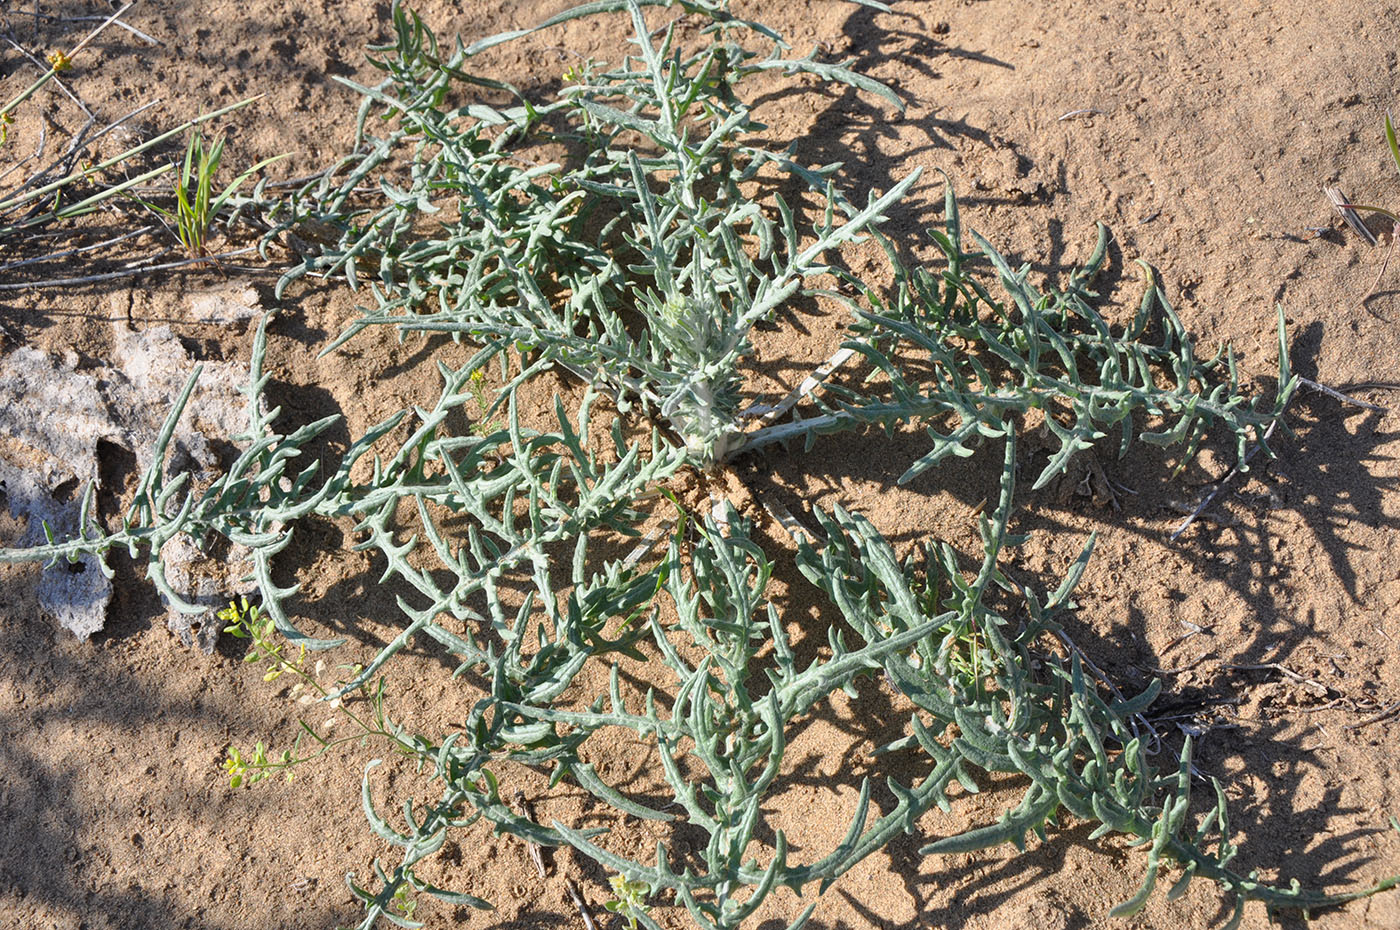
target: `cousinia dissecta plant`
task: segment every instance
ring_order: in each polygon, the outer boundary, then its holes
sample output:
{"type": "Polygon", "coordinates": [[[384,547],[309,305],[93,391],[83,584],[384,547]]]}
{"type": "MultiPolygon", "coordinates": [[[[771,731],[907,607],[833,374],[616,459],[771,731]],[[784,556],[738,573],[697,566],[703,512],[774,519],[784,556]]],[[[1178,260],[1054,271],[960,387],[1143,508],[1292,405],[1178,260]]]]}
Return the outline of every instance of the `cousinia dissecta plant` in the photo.
{"type": "MultiPolygon", "coordinates": [[[[781,55],[783,45],[762,56],[737,42],[736,35],[771,37],[771,30],[728,15],[725,2],[707,1],[673,4],[708,20],[699,50],[682,50],[673,24],[615,69],[590,63],[550,102],[527,101],[505,85],[465,74],[465,62],[478,53],[529,30],[456,46],[449,56],[419,18],[395,7],[396,45],[375,49],[371,60],[390,76],[376,88],[361,87],[362,154],[302,194],[276,231],[340,228],[341,234],[282,281],[284,285],[305,273],[344,274],[353,287],[368,279],[374,304],[342,337],[342,341],[369,326],[393,325],[401,332],[446,332],[478,342],[498,340],[528,347],[540,366],[565,368],[611,394],[621,410],[660,420],[707,464],[724,460],[740,445],[740,360],[750,352],[749,332],[827,268],[822,257],[867,232],[916,181],[917,171],[859,210],[837,197],[813,228],[800,228],[794,210],[776,193],[766,210],[749,196],[765,166],[791,175],[823,196],[836,165],[808,172],[787,157],[743,141],[762,129],[735,90],[746,79],[767,71],[805,72],[879,93],[899,106],[890,90],[839,65],[781,55]],[[538,164],[522,154],[543,141],[563,141],[585,150],[576,165],[538,164]],[[478,99],[452,110],[443,109],[448,92],[475,87],[520,99],[516,106],[493,107],[478,99]],[[387,196],[376,206],[352,209],[352,192],[377,177],[387,196]],[[442,201],[449,202],[453,217],[423,226],[442,201]],[[393,128],[381,139],[368,136],[368,126],[384,120],[393,128]],[[401,187],[388,169],[408,167],[409,186],[401,187]],[[650,322],[640,334],[627,326],[638,315],[650,322]]],[[[587,5],[554,17],[546,26],[596,12],[629,9],[621,0],[587,5]]],[[[643,6],[654,2],[630,7],[633,30],[643,35],[643,6]]]]}
{"type": "Polygon", "coordinates": [[[664,896],[705,929],[741,927],[777,887],[821,889],[941,807],[954,780],[972,792],[987,772],[1025,777],[1026,797],[996,823],[930,841],[927,856],[1042,838],[1061,809],[1148,848],[1143,889],[1115,913],[1140,909],[1165,871],[1176,868],[1171,896],[1205,876],[1231,897],[1236,924],[1247,901],[1308,910],[1375,893],[1395,882],[1329,896],[1231,871],[1235,851],[1221,789],[1207,817],[1190,815],[1190,743],[1166,773],[1154,767],[1138,723],[1160,686],[1133,697],[1104,694],[1058,637],[1092,539],[1054,592],[1033,592],[1013,572],[1018,433],[1041,420],[1059,446],[1036,483],[1062,475],[1073,455],[1112,440],[1120,453],[1137,439],[1193,453],[1208,429],[1246,445],[1263,439],[1296,388],[1280,319],[1278,392],[1265,402],[1245,397],[1232,355],[1202,361],[1151,272],[1139,310],[1125,327],[1111,326],[1093,307],[1090,286],[1106,257],[1107,232],[1063,291],[1041,292],[985,240],[970,254],[950,189],[937,270],[905,267],[892,249],[893,280],[869,281],[830,266],[826,256],[874,230],[912,178],[859,207],[835,187],[836,165],[810,169],[750,141],[758,128],[744,99],[748,78],[763,71],[805,72],[882,95],[889,92],[843,67],[794,56],[767,27],[735,18],[719,0],[600,0],[554,17],[623,14],[636,52],[617,65],[588,62],[554,98],[536,100],[467,69],[475,54],[531,29],[446,49],[419,18],[394,6],[395,44],[372,50],[386,81],[362,93],[360,146],[335,172],[276,209],[277,233],[318,242],[288,277],[339,274],[368,293],[369,306],[339,341],[381,330],[448,333],[476,347],[466,363],[438,362],[439,397],[397,412],[355,440],[329,475],[296,462],[334,417],[277,432],[278,411],[264,411],[267,316],[252,346],[247,430],[227,474],[203,488],[165,470],[166,452],[190,389],[177,402],[120,529],[100,527],[85,507],[80,537],[0,554],[0,560],[75,558],[126,546],[167,600],[180,605],[158,555],[173,536],[224,537],[247,548],[261,597],[257,636],[265,643],[267,618],[294,647],[333,647],[300,631],[288,609],[297,588],[274,583],[273,564],[308,518],[350,518],[399,594],[403,630],[329,700],[369,685],[414,637],[429,636],[483,682],[460,728],[418,735],[377,716],[374,725],[430,772],[442,795],[391,820],[378,813],[367,766],[363,808],[375,833],[404,852],[393,869],[374,862],[375,889],[351,882],[371,927],[381,918],[409,927],[411,889],[480,907],[485,901],[427,885],[414,870],[455,832],[478,820],[532,843],[570,847],[615,873],[619,913],[652,930],[664,896]],[[1000,446],[1000,495],[980,521],[980,553],[930,543],[902,562],[869,519],[843,509],[816,513],[817,531],[800,531],[795,564],[831,605],[825,650],[800,660],[769,591],[776,560],[733,509],[678,517],[664,554],[603,555],[665,510],[665,483],[683,469],[711,469],[762,445],[916,422],[927,427],[931,447],[900,479],[1000,446]],[[866,780],[842,841],[796,860],[765,805],[782,788],[787,737],[821,703],[867,674],[886,674],[914,705],[904,737],[883,748],[922,759],[916,779],[888,784],[896,804],[878,813],[866,780]],[[849,351],[865,360],[864,378],[827,388],[813,417],[743,429],[739,408],[749,329],[832,272],[859,290],[849,351]],[[617,854],[596,831],[536,822],[501,799],[500,782],[522,766],[571,783],[621,813],[702,833],[706,840],[683,862],[663,842],[644,860],[617,854]],[[594,748],[629,732],[651,750],[672,801],[642,804],[594,768],[594,748]],[[556,396],[548,430],[522,424],[523,386],[557,368],[584,381],[577,395],[556,396]],[[776,192],[754,200],[764,168],[803,183],[826,207],[810,226],[776,192]],[[654,32],[645,7],[677,7],[703,25],[695,44],[680,43],[674,23],[654,32]],[[621,662],[646,662],[647,693],[623,692],[621,662]],[[575,147],[568,164],[536,164],[540,141],[575,147]],[[493,403],[479,406],[485,372],[492,372],[493,403]],[[602,693],[577,693],[607,674],[602,693]]]}

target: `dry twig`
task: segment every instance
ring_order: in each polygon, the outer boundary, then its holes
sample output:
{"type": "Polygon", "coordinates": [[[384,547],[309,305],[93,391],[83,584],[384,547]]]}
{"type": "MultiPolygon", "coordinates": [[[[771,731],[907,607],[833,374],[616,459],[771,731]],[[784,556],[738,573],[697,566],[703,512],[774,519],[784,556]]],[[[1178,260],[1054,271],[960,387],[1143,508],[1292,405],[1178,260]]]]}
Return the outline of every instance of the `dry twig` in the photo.
{"type": "MultiPolygon", "coordinates": [[[[1326,395],[1343,403],[1374,411],[1388,411],[1390,408],[1357,399],[1325,385],[1319,383],[1310,379],[1299,377],[1298,380],[1301,385],[1315,391],[1326,395]]],[[[1368,385],[1360,385],[1359,388],[1364,388],[1368,385]]]]}
{"type": "Polygon", "coordinates": [[[741,418],[754,417],[758,418],[757,430],[770,426],[789,410],[816,390],[833,372],[856,354],[855,350],[848,348],[841,348],[808,376],[778,404],[770,408],[765,408],[756,406],[740,413],[741,418]]]}
{"type": "Polygon", "coordinates": [[[1188,517],[1179,525],[1169,538],[1169,542],[1175,542],[1204,512],[1229,482],[1238,474],[1245,469],[1250,461],[1271,437],[1279,421],[1275,419],[1265,432],[1261,442],[1250,449],[1240,464],[1231,469],[1215,486],[1188,517]]]}
{"type": "MultiPolygon", "coordinates": [[[[540,878],[546,878],[547,872],[542,851],[540,846],[532,841],[526,840],[527,851],[535,867],[540,878]]],[[[538,822],[532,804],[523,791],[517,791],[514,797],[515,804],[520,814],[532,822],[538,822]]]]}
{"type": "Polygon", "coordinates": [[[566,879],[565,884],[566,889],[579,911],[584,923],[586,930],[598,930],[587,903],[583,899],[576,883],[571,879],[566,879]]]}
{"type": "Polygon", "coordinates": [[[1163,656],[1177,646],[1196,635],[1203,633],[1208,632],[1207,628],[1185,620],[1178,620],[1179,623],[1186,628],[1187,632],[1173,639],[1161,649],[1159,656],[1163,656]]]}
{"type": "Polygon", "coordinates": [[[1372,246],[1378,245],[1378,241],[1374,233],[1369,229],[1340,189],[1335,187],[1323,187],[1323,192],[1332,203],[1349,227],[1360,237],[1372,246]]]}
{"type": "Polygon", "coordinates": [[[161,264],[139,266],[118,271],[65,279],[52,279],[34,282],[14,282],[0,283],[0,291],[25,290],[41,287],[53,287],[82,285],[134,276],[148,272],[175,269],[197,264],[213,262],[217,268],[218,260],[257,251],[254,246],[241,249],[219,254],[161,264]]]}
{"type": "Polygon", "coordinates": [[[1355,724],[1345,726],[1344,729],[1349,730],[1356,730],[1371,724],[1382,721],[1395,714],[1400,708],[1400,701],[1396,701],[1381,710],[1377,713],[1355,724]]]}
{"type": "Polygon", "coordinates": [[[1300,684],[1316,696],[1324,697],[1331,691],[1326,685],[1301,675],[1291,670],[1279,663],[1264,663],[1262,664],[1235,664],[1223,666],[1223,668],[1231,670],[1252,671],[1270,670],[1277,671],[1296,683],[1300,684]]]}

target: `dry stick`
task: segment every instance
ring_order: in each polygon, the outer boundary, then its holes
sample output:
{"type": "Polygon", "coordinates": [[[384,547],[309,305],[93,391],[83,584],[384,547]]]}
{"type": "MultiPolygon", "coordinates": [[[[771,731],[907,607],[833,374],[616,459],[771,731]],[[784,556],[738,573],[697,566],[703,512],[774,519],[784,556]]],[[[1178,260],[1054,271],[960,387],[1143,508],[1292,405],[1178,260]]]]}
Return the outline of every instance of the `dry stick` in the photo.
{"type": "Polygon", "coordinates": [[[76,162],[80,152],[86,144],[86,137],[88,132],[96,122],[96,117],[89,114],[87,121],[71,138],[68,146],[62,154],[52,162],[48,168],[35,174],[26,182],[26,186],[36,178],[44,175],[56,169],[71,173],[73,166],[76,162]]]}
{"type": "MultiPolygon", "coordinates": [[[[762,413],[758,420],[755,432],[771,425],[785,413],[814,391],[839,367],[856,354],[855,350],[848,348],[841,348],[807,377],[778,404],[762,413]]],[[[747,413],[758,413],[760,408],[750,408],[750,410],[740,414],[741,418],[747,413]]]]}
{"type": "Polygon", "coordinates": [[[1158,653],[1159,657],[1164,655],[1177,646],[1196,635],[1209,632],[1208,628],[1183,620],[1177,621],[1189,630],[1182,635],[1177,637],[1164,646],[1158,653]]]}
{"type": "Polygon", "coordinates": [[[622,566],[629,569],[635,566],[642,558],[646,556],[660,539],[669,535],[676,522],[673,518],[661,526],[652,529],[644,537],[629,553],[623,561],[622,566]]]}
{"type": "Polygon", "coordinates": [[[73,58],[97,37],[107,26],[118,22],[119,18],[131,9],[135,4],[137,0],[131,0],[110,16],[91,32],[76,46],[67,54],[67,58],[73,58]]]}
{"type": "MultiPolygon", "coordinates": [[[[113,19],[112,24],[127,31],[133,35],[155,46],[163,45],[163,42],[118,19],[113,19]]],[[[69,18],[65,21],[78,22],[96,21],[103,18],[99,16],[81,16],[69,18]]],[[[58,19],[54,17],[47,17],[51,19],[58,19]]]]}
{"type": "Polygon", "coordinates": [[[1383,390],[1400,391],[1400,382],[1368,381],[1345,386],[1351,390],[1383,390]]]}
{"type": "Polygon", "coordinates": [[[1396,701],[1386,707],[1376,714],[1355,724],[1344,726],[1346,730],[1355,730],[1373,723],[1381,721],[1392,715],[1398,710],[1400,710],[1400,701],[1396,701]]]}
{"type": "Polygon", "coordinates": [[[1350,698],[1340,697],[1331,701],[1326,704],[1315,707],[1307,707],[1293,708],[1288,712],[1295,713],[1313,713],[1336,709],[1343,704],[1350,703],[1350,698]]]}
{"type": "Polygon", "coordinates": [[[582,917],[586,930],[597,930],[596,924],[589,909],[573,879],[566,879],[565,887],[582,917]]]}
{"type": "MultiPolygon", "coordinates": [[[[1331,397],[1344,403],[1350,404],[1364,409],[1383,412],[1389,410],[1390,408],[1357,399],[1332,388],[1306,378],[1299,377],[1298,381],[1303,386],[1331,397]]],[[[1369,386],[1380,386],[1380,385],[1359,385],[1356,389],[1364,389],[1369,386]]]]}
{"type": "Polygon", "coordinates": [[[1271,437],[1280,419],[1275,419],[1265,432],[1261,442],[1248,451],[1241,462],[1230,470],[1215,486],[1188,517],[1179,525],[1169,538],[1169,542],[1175,542],[1204,512],[1229,482],[1247,466],[1249,462],[1259,450],[1271,437]]]}
{"type": "Polygon", "coordinates": [[[1184,673],[1192,670],[1214,654],[1212,650],[1208,649],[1193,660],[1184,665],[1173,668],[1167,668],[1155,666],[1136,666],[1142,669],[1163,675],[1175,675],[1184,673]]]}
{"type": "Polygon", "coordinates": [[[56,160],[51,167],[56,166],[70,159],[80,146],[85,147],[90,146],[134,117],[159,104],[162,100],[158,99],[139,106],[105,126],[90,137],[85,137],[87,130],[92,125],[91,121],[82,131],[62,157],[56,160]]]}
{"type": "Polygon", "coordinates": [[[726,504],[732,505],[728,498],[712,492],[709,497],[710,505],[709,517],[724,534],[728,535],[730,526],[726,504]]]}
{"type": "Polygon", "coordinates": [[[1323,187],[1323,192],[1332,203],[1349,227],[1370,245],[1374,246],[1378,244],[1376,237],[1366,225],[1357,212],[1353,209],[1349,200],[1344,196],[1339,188],[1333,187],[1323,187]]]}
{"type": "Polygon", "coordinates": [[[161,97],[157,99],[140,105],[96,132],[87,142],[89,145],[97,141],[107,134],[118,128],[131,119],[149,109],[156,106],[162,102],[161,97]]]}
{"type": "Polygon", "coordinates": [[[250,275],[271,275],[280,277],[283,273],[281,269],[273,267],[240,265],[230,264],[222,264],[218,266],[222,271],[250,275]]]}
{"type": "MultiPolygon", "coordinates": [[[[37,10],[31,11],[18,10],[19,14],[31,17],[37,23],[40,19],[52,23],[72,23],[95,22],[103,20],[104,16],[80,16],[66,17],[43,13],[37,10]]],[[[112,24],[125,30],[153,45],[160,45],[164,43],[131,26],[120,20],[112,19],[112,24]]]]}
{"type": "Polygon", "coordinates": [[[1326,685],[1301,675],[1291,670],[1279,663],[1264,663],[1262,664],[1234,664],[1222,666],[1222,668],[1230,670],[1255,671],[1271,670],[1279,672],[1288,678],[1304,686],[1316,696],[1326,696],[1329,690],[1326,685]]]}
{"type": "Polygon", "coordinates": [[[0,283],[0,291],[22,290],[40,287],[53,287],[81,285],[139,275],[148,272],[174,269],[201,263],[212,262],[222,259],[255,252],[257,247],[248,247],[230,252],[162,264],[141,266],[120,271],[73,278],[47,280],[35,282],[13,283],[0,283]]]}
{"type": "Polygon", "coordinates": [[[755,496],[760,504],[771,517],[776,520],[794,541],[800,544],[804,542],[814,544],[814,538],[793,515],[789,509],[779,501],[773,498],[764,489],[754,489],[755,496]]]}
{"type": "Polygon", "coordinates": [[[92,251],[152,232],[158,227],[154,225],[147,225],[137,229],[98,243],[48,255],[21,260],[0,266],[0,273],[8,272],[15,269],[39,263],[49,262],[92,251]]]}
{"type": "MultiPolygon", "coordinates": [[[[513,797],[519,813],[532,823],[537,823],[535,812],[532,804],[523,791],[518,790],[513,797]]],[[[525,840],[527,851],[535,867],[540,878],[546,878],[547,872],[540,846],[529,840],[525,840]]]]}

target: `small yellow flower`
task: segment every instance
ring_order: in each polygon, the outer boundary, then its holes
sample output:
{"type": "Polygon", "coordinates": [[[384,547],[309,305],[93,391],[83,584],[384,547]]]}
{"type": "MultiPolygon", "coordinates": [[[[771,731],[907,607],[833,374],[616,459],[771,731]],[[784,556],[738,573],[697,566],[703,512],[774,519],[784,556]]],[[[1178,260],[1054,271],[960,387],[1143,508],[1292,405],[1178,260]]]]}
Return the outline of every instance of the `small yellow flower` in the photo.
{"type": "Polygon", "coordinates": [[[60,50],[56,50],[48,55],[46,59],[55,72],[63,72],[69,70],[73,67],[72,60],[67,54],[60,50]]]}

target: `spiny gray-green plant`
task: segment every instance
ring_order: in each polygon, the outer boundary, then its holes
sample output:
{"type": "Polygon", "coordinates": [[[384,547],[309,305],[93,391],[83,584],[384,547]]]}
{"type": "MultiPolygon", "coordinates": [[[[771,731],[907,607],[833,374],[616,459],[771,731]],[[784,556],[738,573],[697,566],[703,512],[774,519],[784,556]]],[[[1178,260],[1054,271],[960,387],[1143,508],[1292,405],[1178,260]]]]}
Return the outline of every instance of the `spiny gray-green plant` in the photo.
{"type": "Polygon", "coordinates": [[[633,406],[665,423],[706,462],[724,460],[739,441],[740,360],[750,352],[749,332],[827,268],[822,258],[873,226],[916,180],[917,171],[862,209],[828,210],[812,228],[800,228],[795,213],[780,194],[761,206],[750,193],[765,165],[825,192],[824,171],[799,168],[789,157],[744,141],[763,129],[735,91],[751,77],[768,71],[803,72],[878,92],[899,105],[890,91],[840,65],[784,55],[781,42],[763,56],[736,41],[739,32],[772,38],[772,31],[729,15],[722,3],[679,4],[686,12],[704,15],[706,44],[683,50],[673,22],[654,43],[640,4],[607,1],[558,15],[546,25],[605,10],[626,10],[632,21],[636,54],[611,68],[589,61],[569,71],[555,101],[536,104],[506,85],[465,75],[464,62],[508,37],[495,36],[447,54],[421,20],[399,8],[394,17],[397,40],[371,60],[391,76],[377,88],[355,87],[366,96],[359,116],[366,153],[318,184],[276,230],[340,228],[340,235],[283,282],[305,273],[344,273],[352,286],[367,278],[374,303],[342,338],[374,325],[394,325],[402,332],[447,332],[479,342],[495,339],[528,347],[541,363],[565,369],[609,391],[624,413],[633,406]],[[519,103],[494,107],[478,100],[448,110],[448,92],[478,87],[519,103]],[[378,177],[385,196],[377,207],[346,211],[354,189],[378,177]],[[582,151],[562,164],[536,161],[544,142],[582,151]],[[368,124],[387,118],[394,128],[381,139],[368,136],[368,124]],[[627,325],[639,316],[649,323],[639,334],[627,325]],[[442,210],[452,217],[423,227],[442,210]]]}
{"type": "Polygon", "coordinates": [[[1192,341],[1149,265],[1141,263],[1147,282],[1137,313],[1118,334],[1093,307],[1090,286],[1105,264],[1110,232],[1100,224],[1096,244],[1085,264],[1071,272],[1065,290],[1042,294],[1029,280],[1029,264],[1016,270],[988,240],[972,233],[1010,300],[997,301],[965,268],[977,255],[966,254],[956,200],[949,184],[945,199],[945,229],[929,231],[948,264],[938,276],[923,267],[907,269],[891,254],[897,277],[892,299],[885,301],[856,278],[851,283],[865,288],[872,310],[857,308],[856,339],[846,345],[866,357],[871,369],[864,385],[828,387],[829,400],[817,397],[822,414],[745,435],[742,449],[875,425],[890,429],[912,419],[927,421],[932,448],[899,478],[903,484],[949,457],[969,457],[981,441],[1004,436],[1006,421],[1038,410],[1056,449],[1034,485],[1037,490],[1065,470],[1074,455],[1094,448],[1116,428],[1118,455],[1124,455],[1135,438],[1159,446],[1183,445],[1182,462],[1193,458],[1207,429],[1214,426],[1233,438],[1241,462],[1250,442],[1281,416],[1296,387],[1288,368],[1287,348],[1280,315],[1280,375],[1273,403],[1264,406],[1243,395],[1235,359],[1228,349],[1209,360],[1198,359],[1192,341]],[[1146,341],[1153,324],[1160,326],[1160,343],[1146,341]],[[1138,430],[1143,415],[1155,421],[1157,429],[1138,430]],[[942,421],[954,421],[945,433],[937,427],[942,421]]]}
{"type": "MultiPolygon", "coordinates": [[[[1094,310],[1091,283],[1106,259],[1107,234],[1063,290],[1040,291],[984,238],[969,253],[950,187],[937,271],[907,265],[889,242],[890,280],[861,279],[836,261],[842,246],[872,235],[914,177],[860,205],[837,188],[838,166],[806,167],[764,145],[744,94],[760,72],[804,72],[889,97],[888,91],[842,66],[794,56],[769,28],[733,17],[721,1],[600,0],[553,18],[620,14],[631,24],[634,53],[616,65],[582,61],[555,92],[528,93],[468,71],[473,57],[530,29],[446,48],[415,14],[393,7],[394,43],[371,51],[386,80],[362,93],[357,152],[290,200],[255,206],[304,256],[288,277],[343,275],[369,302],[341,339],[443,331],[475,347],[465,362],[438,361],[439,395],[393,414],[352,443],[329,474],[301,461],[334,417],[278,432],[279,411],[264,409],[268,316],[253,341],[246,430],[226,474],[203,488],[164,464],[193,381],[177,402],[120,528],[102,528],[85,507],[80,537],[0,554],[0,560],[56,559],[126,547],[166,598],[182,603],[164,576],[159,551],[173,537],[226,538],[247,548],[263,614],[236,607],[228,619],[258,642],[257,656],[285,664],[267,626],[308,649],[337,645],[299,630],[290,608],[298,588],[274,582],[274,564],[310,518],[348,519],[400,593],[401,632],[328,700],[372,684],[415,637],[430,637],[484,684],[459,728],[425,735],[389,721],[381,702],[360,731],[418,759],[441,789],[440,799],[381,816],[366,766],[362,804],[374,833],[403,852],[397,866],[374,863],[372,887],[350,879],[367,917],[411,927],[413,890],[484,908],[482,899],[428,884],[415,869],[454,833],[480,821],[532,843],[570,847],[616,873],[619,914],[654,929],[648,900],[669,894],[701,928],[739,928],[778,887],[821,890],[949,800],[953,781],[974,792],[985,773],[1015,773],[1029,782],[1025,798],[996,823],[930,842],[928,856],[1042,837],[1061,809],[1148,847],[1144,888],[1117,912],[1140,908],[1165,868],[1180,867],[1173,895],[1197,875],[1216,881],[1233,900],[1236,923],[1246,901],[1308,909],[1379,891],[1393,881],[1337,897],[1267,885],[1229,870],[1234,849],[1223,799],[1202,819],[1190,816],[1190,743],[1166,773],[1154,768],[1138,722],[1159,688],[1123,699],[1088,678],[1058,624],[1093,548],[1091,541],[1054,592],[1036,592],[1013,577],[1018,435],[1042,423],[1059,444],[1036,484],[1064,473],[1073,455],[1109,442],[1121,453],[1135,440],[1179,447],[1186,462],[1209,429],[1246,449],[1280,417],[1294,389],[1282,327],[1276,396],[1251,401],[1229,354],[1202,361],[1151,272],[1139,312],[1119,329],[1094,310]],[[953,457],[1000,453],[1000,490],[974,558],[932,543],[902,562],[871,521],[843,509],[818,513],[793,554],[772,555],[735,511],[677,515],[664,554],[616,552],[674,506],[665,484],[684,469],[709,469],[777,441],[812,447],[824,433],[924,425],[931,449],[909,466],[905,481],[953,457]],[[823,701],[868,674],[886,675],[915,705],[905,735],[880,753],[918,753],[924,773],[907,784],[887,782],[896,804],[877,817],[867,779],[842,841],[799,862],[768,820],[791,732],[823,701]],[[850,348],[866,363],[813,398],[817,415],[745,429],[740,407],[750,329],[835,276],[855,286],[850,348]],[[703,848],[682,862],[663,842],[644,860],[611,852],[596,831],[536,822],[501,799],[500,783],[521,766],[572,783],[620,813],[700,831],[703,848]],[[769,590],[777,559],[791,559],[831,605],[825,650],[800,661],[769,590]],[[648,745],[672,799],[662,804],[629,796],[588,761],[622,730],[648,745]],[[582,380],[576,401],[556,396],[546,429],[526,428],[524,388],[554,369],[582,380]],[[673,7],[702,25],[698,39],[682,41],[674,23],[655,31],[646,8],[673,7]],[[777,192],[769,172],[821,201],[812,223],[777,192]],[[644,695],[623,688],[623,662],[648,662],[644,695]],[[603,694],[577,695],[594,668],[611,672],[603,694]],[[540,163],[552,145],[566,156],[540,163]]],[[[300,756],[235,755],[229,773],[252,780],[300,756]]]]}

